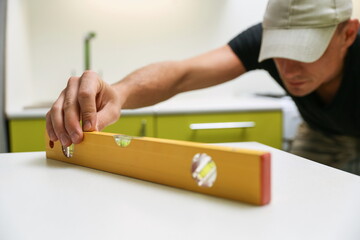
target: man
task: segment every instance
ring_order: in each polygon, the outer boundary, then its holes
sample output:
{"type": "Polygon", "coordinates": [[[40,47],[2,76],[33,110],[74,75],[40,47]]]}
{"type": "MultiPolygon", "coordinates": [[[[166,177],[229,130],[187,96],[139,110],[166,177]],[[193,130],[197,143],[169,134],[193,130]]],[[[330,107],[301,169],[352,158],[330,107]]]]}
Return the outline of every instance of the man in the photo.
{"type": "Polygon", "coordinates": [[[120,115],[120,109],[128,109],[148,106],[167,99],[181,92],[208,87],[228,81],[254,69],[265,69],[286,91],[294,100],[305,122],[301,127],[298,135],[293,144],[293,152],[322,163],[356,173],[360,173],[360,162],[356,157],[360,144],[360,97],[356,97],[360,89],[360,45],[359,20],[350,19],[352,9],[351,0],[304,0],[300,1],[288,0],[270,0],[262,24],[255,25],[240,34],[224,46],[199,56],[181,61],[171,61],[152,64],[132,73],[114,85],[107,85],[95,72],[87,71],[80,77],[71,77],[66,87],[47,114],[47,131],[52,141],[60,140],[63,146],[81,142],[83,135],[82,130],[87,131],[99,130],[116,121],[120,115]],[[82,128],[79,123],[81,117],[83,123],[82,128]]]}

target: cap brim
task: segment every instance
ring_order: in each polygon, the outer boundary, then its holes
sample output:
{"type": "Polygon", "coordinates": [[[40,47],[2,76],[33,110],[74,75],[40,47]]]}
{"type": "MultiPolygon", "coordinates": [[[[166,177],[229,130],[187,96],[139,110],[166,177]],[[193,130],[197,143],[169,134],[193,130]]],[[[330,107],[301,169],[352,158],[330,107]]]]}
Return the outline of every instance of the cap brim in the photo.
{"type": "Polygon", "coordinates": [[[323,55],[329,44],[335,31],[337,26],[336,25],[330,27],[310,29],[264,29],[263,34],[261,48],[259,58],[259,62],[272,58],[284,58],[308,63],[316,61],[323,55]]]}

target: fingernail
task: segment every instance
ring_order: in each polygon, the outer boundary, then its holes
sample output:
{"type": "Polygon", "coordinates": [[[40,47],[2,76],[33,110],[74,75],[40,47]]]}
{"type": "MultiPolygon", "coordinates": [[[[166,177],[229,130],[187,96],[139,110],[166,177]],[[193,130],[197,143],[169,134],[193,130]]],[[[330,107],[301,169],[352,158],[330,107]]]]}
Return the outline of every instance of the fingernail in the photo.
{"type": "Polygon", "coordinates": [[[62,146],[66,146],[70,145],[70,141],[68,137],[64,134],[63,133],[60,137],[60,139],[62,146]]]}
{"type": "Polygon", "coordinates": [[[49,139],[54,142],[58,140],[55,134],[53,133],[49,133],[49,139]]]}
{"type": "Polygon", "coordinates": [[[91,122],[88,120],[84,122],[83,129],[85,131],[91,131],[92,129],[91,122]]]}

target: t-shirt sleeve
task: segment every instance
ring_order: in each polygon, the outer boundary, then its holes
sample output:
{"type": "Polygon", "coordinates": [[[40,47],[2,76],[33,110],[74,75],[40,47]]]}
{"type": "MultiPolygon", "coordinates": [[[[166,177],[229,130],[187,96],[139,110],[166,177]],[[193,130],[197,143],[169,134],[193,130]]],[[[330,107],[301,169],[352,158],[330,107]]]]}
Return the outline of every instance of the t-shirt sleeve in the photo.
{"type": "Polygon", "coordinates": [[[261,22],[249,28],[241,33],[231,40],[228,44],[236,55],[237,55],[242,62],[245,67],[247,71],[265,68],[258,61],[258,59],[260,52],[262,33],[262,27],[261,22]]]}

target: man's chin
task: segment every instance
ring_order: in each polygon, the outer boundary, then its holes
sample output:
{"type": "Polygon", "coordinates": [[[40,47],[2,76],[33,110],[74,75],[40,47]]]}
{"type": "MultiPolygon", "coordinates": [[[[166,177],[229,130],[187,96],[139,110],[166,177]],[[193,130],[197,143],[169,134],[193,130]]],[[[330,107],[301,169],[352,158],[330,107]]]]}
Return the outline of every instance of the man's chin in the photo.
{"type": "Polygon", "coordinates": [[[288,90],[288,92],[291,96],[298,97],[302,97],[306,96],[310,94],[310,92],[297,90],[288,90]]]}

